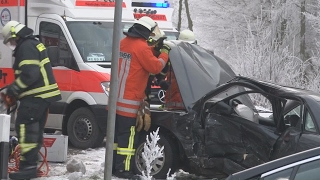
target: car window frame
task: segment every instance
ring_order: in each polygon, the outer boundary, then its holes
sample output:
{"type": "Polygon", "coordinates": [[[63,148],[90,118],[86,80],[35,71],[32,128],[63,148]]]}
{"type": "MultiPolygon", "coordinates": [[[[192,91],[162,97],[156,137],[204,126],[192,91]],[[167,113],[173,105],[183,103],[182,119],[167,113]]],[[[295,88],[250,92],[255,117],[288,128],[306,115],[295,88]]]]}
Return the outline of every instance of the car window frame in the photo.
{"type": "MultiPolygon", "coordinates": [[[[292,174],[292,179],[295,180],[298,173],[300,169],[300,167],[309,163],[315,162],[316,161],[320,161],[320,157],[319,159],[315,159],[305,163],[299,165],[295,167],[294,172],[294,174],[292,174]]],[[[304,172],[303,170],[302,172],[304,172]]]]}
{"type": "Polygon", "coordinates": [[[305,134],[315,134],[315,135],[319,134],[317,126],[317,124],[316,124],[314,119],[315,119],[309,108],[306,106],[304,106],[303,121],[301,129],[302,129],[302,133],[305,134]],[[305,125],[306,127],[307,113],[309,113],[316,130],[315,132],[306,130],[305,125]]]}
{"type": "Polygon", "coordinates": [[[293,169],[289,178],[290,179],[294,178],[295,177],[298,170],[301,165],[317,160],[319,160],[320,159],[320,155],[312,157],[311,157],[303,160],[286,165],[272,170],[270,171],[264,172],[266,173],[261,174],[260,178],[264,178],[271,175],[282,171],[290,168],[294,168],[293,169]]]}
{"type": "Polygon", "coordinates": [[[301,123],[304,121],[304,109],[305,107],[303,103],[299,102],[299,104],[298,104],[295,106],[294,106],[284,114],[283,115],[284,120],[286,116],[286,115],[293,110],[299,106],[302,106],[300,107],[299,118],[300,118],[297,124],[296,128],[300,129],[302,131],[301,123]],[[300,127],[298,126],[299,124],[300,126],[300,127]]]}

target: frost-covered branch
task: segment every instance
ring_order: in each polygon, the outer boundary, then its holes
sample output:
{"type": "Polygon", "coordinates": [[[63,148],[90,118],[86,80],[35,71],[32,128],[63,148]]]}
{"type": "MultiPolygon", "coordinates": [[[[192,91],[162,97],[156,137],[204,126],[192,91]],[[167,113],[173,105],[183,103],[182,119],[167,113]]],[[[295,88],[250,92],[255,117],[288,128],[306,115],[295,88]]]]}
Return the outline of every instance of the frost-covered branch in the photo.
{"type": "Polygon", "coordinates": [[[158,146],[158,142],[160,139],[159,134],[158,136],[159,130],[159,126],[156,131],[150,133],[150,141],[148,136],[148,134],[146,138],[146,142],[144,145],[144,150],[142,153],[142,157],[145,161],[146,167],[145,173],[143,170],[142,172],[142,176],[143,176],[145,180],[151,180],[152,176],[151,175],[152,165],[153,165],[155,160],[159,158],[163,157],[163,152],[164,146],[160,147],[158,146]]]}

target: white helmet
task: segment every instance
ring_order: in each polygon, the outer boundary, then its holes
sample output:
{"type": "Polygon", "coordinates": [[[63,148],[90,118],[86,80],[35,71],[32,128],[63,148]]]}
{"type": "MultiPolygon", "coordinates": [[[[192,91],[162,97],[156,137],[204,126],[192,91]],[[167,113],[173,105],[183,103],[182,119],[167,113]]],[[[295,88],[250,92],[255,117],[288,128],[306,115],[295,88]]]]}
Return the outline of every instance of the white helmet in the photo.
{"type": "Polygon", "coordinates": [[[180,32],[178,39],[179,40],[190,43],[193,44],[191,43],[196,43],[196,40],[195,35],[192,31],[187,29],[188,30],[184,30],[180,32]]]}
{"type": "Polygon", "coordinates": [[[145,27],[152,32],[154,31],[154,30],[157,26],[157,24],[154,20],[147,16],[144,16],[142,17],[134,23],[139,24],[145,27]]]}
{"type": "Polygon", "coordinates": [[[3,27],[2,32],[3,39],[4,37],[3,43],[6,44],[9,42],[10,38],[15,38],[17,33],[23,28],[25,27],[25,25],[20,23],[16,21],[10,21],[3,27]]]}

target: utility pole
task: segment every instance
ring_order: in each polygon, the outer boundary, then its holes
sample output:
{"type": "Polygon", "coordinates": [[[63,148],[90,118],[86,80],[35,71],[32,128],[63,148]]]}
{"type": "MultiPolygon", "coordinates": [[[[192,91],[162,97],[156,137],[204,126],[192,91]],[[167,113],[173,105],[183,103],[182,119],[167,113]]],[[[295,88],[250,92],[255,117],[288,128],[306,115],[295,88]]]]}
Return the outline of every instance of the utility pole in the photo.
{"type": "Polygon", "coordinates": [[[120,51],[120,41],[122,30],[122,26],[121,22],[122,18],[122,4],[123,0],[115,0],[114,22],[113,35],[112,53],[111,70],[111,74],[110,89],[108,106],[107,133],[107,137],[105,159],[104,180],[111,180],[112,175],[113,153],[114,136],[115,126],[116,110],[116,106],[118,86],[118,62],[120,51]]]}

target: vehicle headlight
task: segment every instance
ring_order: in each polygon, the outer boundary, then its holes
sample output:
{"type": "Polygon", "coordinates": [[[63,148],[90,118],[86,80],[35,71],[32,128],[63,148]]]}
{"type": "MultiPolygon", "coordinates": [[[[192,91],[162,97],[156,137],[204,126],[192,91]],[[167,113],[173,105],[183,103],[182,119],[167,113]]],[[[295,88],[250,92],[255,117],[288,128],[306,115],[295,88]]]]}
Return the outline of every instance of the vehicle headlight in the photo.
{"type": "Polygon", "coordinates": [[[110,82],[102,82],[101,85],[102,89],[105,93],[108,97],[109,96],[110,88],[110,82]]]}

